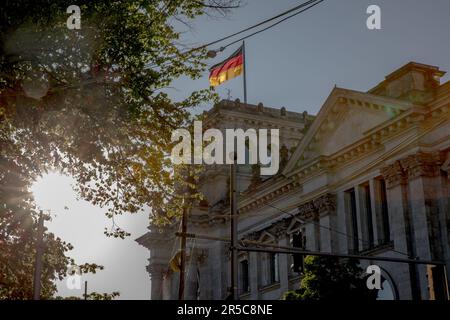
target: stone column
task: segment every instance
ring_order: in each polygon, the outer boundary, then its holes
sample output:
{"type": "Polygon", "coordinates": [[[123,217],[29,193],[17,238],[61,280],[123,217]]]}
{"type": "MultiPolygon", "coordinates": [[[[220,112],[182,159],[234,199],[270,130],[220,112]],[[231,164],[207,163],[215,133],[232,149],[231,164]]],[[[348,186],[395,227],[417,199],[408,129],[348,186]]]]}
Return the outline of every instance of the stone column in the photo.
{"type": "Polygon", "coordinates": [[[197,255],[197,266],[199,270],[199,300],[205,300],[212,299],[211,284],[210,272],[210,267],[208,263],[209,259],[209,250],[205,248],[200,249],[197,255]]]}
{"type": "Polygon", "coordinates": [[[249,274],[250,294],[250,298],[253,300],[258,300],[259,298],[259,285],[258,281],[259,275],[258,256],[258,252],[249,252],[249,272],[250,270],[249,274]]]}
{"type": "Polygon", "coordinates": [[[337,221],[336,227],[341,233],[336,233],[337,243],[337,252],[343,252],[348,253],[349,248],[348,244],[349,238],[344,234],[348,234],[347,221],[348,217],[346,213],[345,195],[346,194],[342,191],[337,194],[337,207],[336,211],[337,221]]]}
{"type": "MultiPolygon", "coordinates": [[[[410,215],[408,201],[408,195],[406,186],[407,180],[406,175],[399,160],[381,170],[386,182],[388,208],[390,224],[390,237],[394,243],[394,250],[406,253],[412,258],[415,254],[415,249],[413,245],[411,220],[410,215]]],[[[417,269],[415,265],[397,264],[393,270],[398,287],[400,299],[420,299],[420,287],[417,278],[417,269]]],[[[406,258],[403,254],[401,258],[406,258]]]]}
{"type": "Polygon", "coordinates": [[[313,200],[314,206],[318,216],[318,221],[320,229],[320,250],[324,252],[337,252],[337,239],[335,230],[337,226],[336,219],[336,204],[335,195],[329,194],[325,194],[313,200]]]}
{"type": "Polygon", "coordinates": [[[163,275],[166,270],[167,272],[167,265],[159,264],[149,264],[151,265],[147,266],[147,270],[150,275],[151,285],[151,300],[162,300],[163,298],[163,275]]]}
{"type": "Polygon", "coordinates": [[[363,199],[360,186],[355,186],[354,190],[355,192],[356,215],[357,219],[358,229],[358,240],[359,238],[358,245],[358,251],[361,251],[367,249],[368,239],[367,240],[366,224],[365,209],[363,205],[363,199]]]}
{"type": "Polygon", "coordinates": [[[382,241],[381,240],[382,235],[378,235],[378,231],[381,230],[379,226],[382,222],[377,219],[379,211],[381,211],[381,208],[377,208],[376,202],[378,197],[377,194],[377,186],[374,179],[370,179],[369,182],[370,193],[371,205],[372,219],[373,233],[374,245],[378,244],[382,241]]]}
{"type": "MultiPolygon", "coordinates": [[[[283,293],[289,290],[289,274],[291,255],[287,254],[280,254],[278,255],[279,259],[279,273],[280,289],[281,293],[283,293]]],[[[290,246],[290,242],[289,241],[287,236],[286,238],[286,234],[285,231],[282,235],[281,233],[278,239],[278,245],[283,246],[290,246]]]]}
{"type": "Polygon", "coordinates": [[[172,296],[172,272],[167,271],[163,273],[162,288],[162,300],[171,300],[172,296]]]}
{"type": "Polygon", "coordinates": [[[306,250],[316,251],[320,251],[320,237],[321,229],[319,225],[319,219],[317,211],[314,206],[313,200],[303,204],[299,206],[299,217],[305,221],[306,221],[305,227],[306,245],[306,250]]]}
{"type": "MultiPolygon", "coordinates": [[[[441,260],[445,259],[444,249],[443,244],[447,242],[445,214],[440,207],[440,200],[445,197],[440,172],[440,161],[438,153],[426,153],[421,152],[409,156],[401,160],[401,164],[408,176],[408,189],[412,220],[416,254],[420,259],[441,260]]],[[[427,273],[426,266],[418,266],[422,291],[422,299],[429,299],[429,295],[427,289],[428,283],[426,275],[427,273]]]]}

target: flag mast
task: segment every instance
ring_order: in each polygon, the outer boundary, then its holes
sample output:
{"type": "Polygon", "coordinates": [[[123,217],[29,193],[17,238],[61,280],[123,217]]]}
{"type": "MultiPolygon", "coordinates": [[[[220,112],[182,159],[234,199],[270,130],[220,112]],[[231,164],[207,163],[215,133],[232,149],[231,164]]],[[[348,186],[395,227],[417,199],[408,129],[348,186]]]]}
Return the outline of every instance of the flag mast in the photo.
{"type": "Polygon", "coordinates": [[[247,93],[246,76],[246,62],[245,45],[245,40],[243,40],[243,46],[242,44],[243,50],[243,70],[244,72],[243,77],[243,81],[244,99],[244,103],[247,104],[247,93]]]}

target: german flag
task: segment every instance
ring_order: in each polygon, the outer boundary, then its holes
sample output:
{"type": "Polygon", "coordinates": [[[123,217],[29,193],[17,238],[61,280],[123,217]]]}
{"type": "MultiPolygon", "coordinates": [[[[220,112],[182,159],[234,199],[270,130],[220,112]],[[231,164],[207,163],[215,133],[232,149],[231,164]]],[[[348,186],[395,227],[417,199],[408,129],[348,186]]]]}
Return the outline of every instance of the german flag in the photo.
{"type": "Polygon", "coordinates": [[[209,81],[211,86],[213,87],[217,86],[226,81],[236,77],[242,73],[243,67],[244,58],[243,51],[243,46],[241,46],[235,53],[225,60],[215,65],[210,68],[210,72],[209,81]]]}

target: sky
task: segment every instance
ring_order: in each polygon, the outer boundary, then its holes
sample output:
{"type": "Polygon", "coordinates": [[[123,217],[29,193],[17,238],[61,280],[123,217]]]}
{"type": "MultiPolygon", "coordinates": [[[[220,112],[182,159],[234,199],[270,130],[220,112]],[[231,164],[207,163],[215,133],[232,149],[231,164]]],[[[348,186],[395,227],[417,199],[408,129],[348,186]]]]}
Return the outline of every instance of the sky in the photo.
{"type": "MultiPolygon", "coordinates": [[[[327,0],[311,9],[267,31],[246,40],[248,102],[255,104],[261,102],[265,105],[300,112],[305,110],[312,114],[316,114],[334,86],[363,91],[367,91],[383,80],[386,75],[410,61],[435,65],[446,71],[450,71],[450,18],[450,0],[424,0],[327,0]],[[381,7],[381,30],[368,30],[366,26],[366,9],[371,3],[381,7]]],[[[33,188],[40,208],[52,211],[53,220],[47,223],[48,228],[58,236],[74,245],[71,255],[78,263],[94,262],[105,266],[105,270],[93,275],[83,276],[83,281],[88,280],[88,291],[105,292],[119,291],[122,299],[150,299],[150,279],[145,269],[149,255],[148,251],[133,241],[146,232],[148,222],[147,213],[136,215],[125,214],[117,219],[117,224],[133,234],[125,240],[106,238],[103,233],[105,227],[110,227],[110,222],[104,215],[104,209],[96,207],[85,201],[78,200],[71,187],[72,179],[51,172],[33,188]]],[[[284,0],[246,0],[242,7],[231,12],[225,18],[201,17],[193,22],[190,30],[183,34],[185,41],[194,45],[200,45],[233,33],[298,5],[302,1],[284,0]]],[[[169,93],[175,100],[181,100],[193,91],[208,87],[208,72],[199,80],[177,79],[171,86],[169,93]]],[[[221,98],[227,98],[229,89],[232,99],[243,99],[242,77],[238,77],[218,87],[217,91],[221,98]]],[[[64,296],[75,295],[82,296],[83,290],[70,290],[63,280],[58,285],[59,294],[64,296]]],[[[212,65],[232,54],[239,44],[228,48],[207,63],[212,65]]],[[[196,108],[195,113],[211,107],[205,105],[196,108]]],[[[446,75],[442,81],[448,81],[450,77],[446,75]]]]}

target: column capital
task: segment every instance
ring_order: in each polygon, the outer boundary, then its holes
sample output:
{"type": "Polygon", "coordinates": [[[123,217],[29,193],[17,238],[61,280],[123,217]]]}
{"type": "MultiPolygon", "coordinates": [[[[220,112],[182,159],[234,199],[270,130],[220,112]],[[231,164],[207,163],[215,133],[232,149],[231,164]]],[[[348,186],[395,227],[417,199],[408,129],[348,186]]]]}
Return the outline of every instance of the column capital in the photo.
{"type": "Polygon", "coordinates": [[[327,193],[313,200],[314,206],[316,209],[319,215],[320,216],[328,214],[334,214],[336,209],[336,196],[333,194],[327,193]]]}
{"type": "Polygon", "coordinates": [[[419,152],[413,155],[410,155],[400,161],[403,168],[409,179],[414,179],[420,177],[435,177],[440,175],[440,166],[442,163],[439,153],[434,152],[432,153],[419,152]]]}
{"type": "Polygon", "coordinates": [[[401,184],[405,184],[407,179],[407,177],[399,160],[398,160],[391,164],[381,169],[381,172],[383,176],[386,181],[386,184],[387,188],[392,188],[401,184]]]}
{"type": "Polygon", "coordinates": [[[169,265],[161,264],[152,263],[154,264],[150,264],[146,267],[147,271],[150,275],[150,277],[154,277],[156,276],[160,277],[161,276],[167,271],[169,265]]]}
{"type": "Polygon", "coordinates": [[[317,218],[317,212],[313,201],[308,201],[308,202],[301,204],[298,208],[298,213],[301,218],[305,220],[312,220],[316,218],[317,218]]]}

